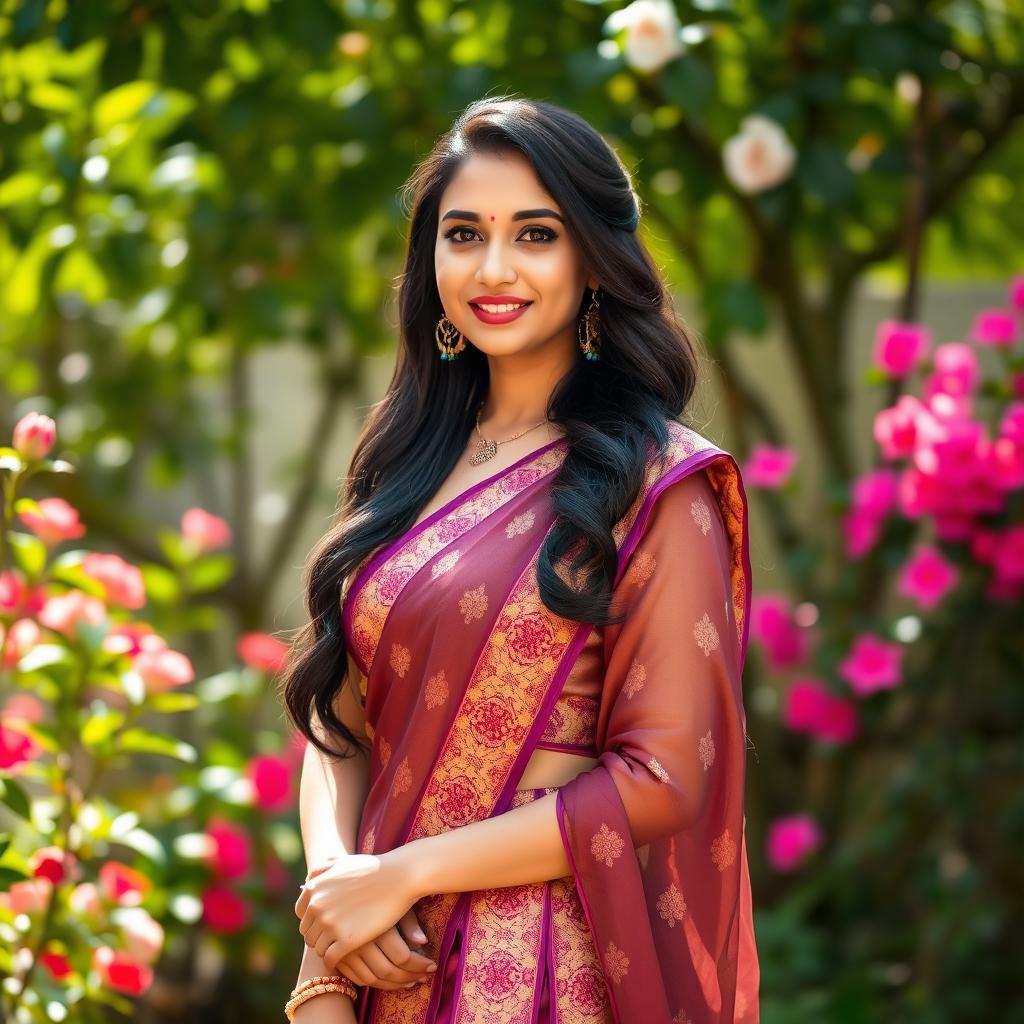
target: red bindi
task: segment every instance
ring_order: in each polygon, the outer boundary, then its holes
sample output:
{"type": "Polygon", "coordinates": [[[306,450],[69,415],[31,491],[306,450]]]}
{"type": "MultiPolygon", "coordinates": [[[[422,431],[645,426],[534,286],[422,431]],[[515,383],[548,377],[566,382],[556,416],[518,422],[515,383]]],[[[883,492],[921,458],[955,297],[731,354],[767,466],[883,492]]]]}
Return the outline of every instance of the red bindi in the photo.
{"type": "Polygon", "coordinates": [[[494,219],[494,215],[491,215],[490,218],[491,221],[493,222],[495,218],[494,219]]]}

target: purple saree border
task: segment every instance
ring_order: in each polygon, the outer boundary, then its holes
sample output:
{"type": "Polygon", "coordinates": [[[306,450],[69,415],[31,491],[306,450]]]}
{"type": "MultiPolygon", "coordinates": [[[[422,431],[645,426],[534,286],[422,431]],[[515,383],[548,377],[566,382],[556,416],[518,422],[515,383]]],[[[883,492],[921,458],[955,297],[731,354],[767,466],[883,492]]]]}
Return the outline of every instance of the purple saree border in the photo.
{"type": "MultiPolygon", "coordinates": [[[[464,490],[407,531],[394,538],[380,549],[357,573],[348,587],[342,612],[343,635],[350,635],[352,610],[357,593],[361,590],[374,570],[401,546],[411,541],[439,519],[453,510],[460,503],[468,499],[506,474],[516,469],[567,439],[563,436],[555,439],[527,454],[515,462],[464,490]]],[[[368,667],[360,665],[361,670],[368,667]]]]}
{"type": "MultiPolygon", "coordinates": [[[[551,923],[551,886],[548,882],[544,887],[542,899],[541,932],[541,943],[537,960],[538,965],[531,1010],[530,1021],[540,1024],[547,1024],[540,1021],[539,1010],[544,988],[547,971],[547,961],[549,956],[551,923]]],[[[548,991],[549,1004],[548,1015],[550,1021],[552,1008],[554,1001],[553,984],[549,978],[548,991]]]]}

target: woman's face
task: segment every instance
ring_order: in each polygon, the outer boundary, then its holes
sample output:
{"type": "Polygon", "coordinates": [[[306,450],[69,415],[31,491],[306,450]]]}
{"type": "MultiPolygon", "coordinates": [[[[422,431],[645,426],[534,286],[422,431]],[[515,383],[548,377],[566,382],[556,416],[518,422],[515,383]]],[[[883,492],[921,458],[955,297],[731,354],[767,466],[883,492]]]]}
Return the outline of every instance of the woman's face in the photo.
{"type": "Polygon", "coordinates": [[[562,211],[540,183],[527,159],[515,151],[471,155],[461,166],[441,196],[435,252],[436,280],[445,315],[468,340],[489,356],[513,355],[551,343],[576,344],[577,313],[586,287],[596,287],[596,278],[588,278],[579,249],[562,222],[562,211]],[[521,305],[519,311],[501,312],[500,306],[521,305]]]}

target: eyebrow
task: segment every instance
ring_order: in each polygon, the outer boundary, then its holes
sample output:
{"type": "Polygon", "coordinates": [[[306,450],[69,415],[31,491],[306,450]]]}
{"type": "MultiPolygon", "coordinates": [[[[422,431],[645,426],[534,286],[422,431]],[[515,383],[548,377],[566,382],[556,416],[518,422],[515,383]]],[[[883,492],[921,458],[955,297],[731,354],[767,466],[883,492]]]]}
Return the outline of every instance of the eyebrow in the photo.
{"type": "MultiPolygon", "coordinates": [[[[537,218],[549,217],[564,223],[562,216],[553,210],[546,208],[533,209],[518,211],[511,216],[513,221],[537,218]]],[[[481,216],[476,212],[452,209],[443,215],[442,221],[453,219],[461,219],[476,222],[481,222],[481,216]]]]}

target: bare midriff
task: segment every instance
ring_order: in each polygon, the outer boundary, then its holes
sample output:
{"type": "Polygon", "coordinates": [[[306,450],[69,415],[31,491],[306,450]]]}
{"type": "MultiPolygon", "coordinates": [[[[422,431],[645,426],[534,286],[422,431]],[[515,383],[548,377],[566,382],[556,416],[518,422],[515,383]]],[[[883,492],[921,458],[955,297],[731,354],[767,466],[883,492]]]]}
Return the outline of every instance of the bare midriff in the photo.
{"type": "Polygon", "coordinates": [[[518,785],[517,790],[563,786],[581,773],[588,770],[599,763],[596,758],[560,751],[541,748],[534,751],[530,758],[518,785]]]}

